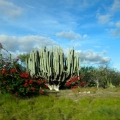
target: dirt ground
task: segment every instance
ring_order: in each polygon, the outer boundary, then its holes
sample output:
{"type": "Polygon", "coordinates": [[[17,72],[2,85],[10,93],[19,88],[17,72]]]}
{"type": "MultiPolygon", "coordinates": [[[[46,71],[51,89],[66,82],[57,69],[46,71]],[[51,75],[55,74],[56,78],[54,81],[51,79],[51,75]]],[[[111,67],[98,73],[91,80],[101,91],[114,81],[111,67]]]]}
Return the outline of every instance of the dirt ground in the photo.
{"type": "Polygon", "coordinates": [[[66,90],[61,90],[57,93],[56,94],[57,97],[59,98],[63,97],[61,98],[66,98],[71,99],[77,101],[80,99],[88,97],[98,98],[96,97],[100,98],[103,97],[101,98],[108,97],[106,98],[111,98],[115,97],[120,98],[120,88],[109,88],[105,89],[99,88],[100,89],[94,88],[78,88],[80,89],[66,90]]]}

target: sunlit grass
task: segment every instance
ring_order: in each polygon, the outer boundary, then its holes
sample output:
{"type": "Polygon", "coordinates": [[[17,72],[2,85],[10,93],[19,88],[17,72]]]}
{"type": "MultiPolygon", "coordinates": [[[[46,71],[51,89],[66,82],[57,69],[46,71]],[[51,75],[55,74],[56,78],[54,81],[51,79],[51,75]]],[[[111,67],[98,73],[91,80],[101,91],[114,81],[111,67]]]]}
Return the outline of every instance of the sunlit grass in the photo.
{"type": "MultiPolygon", "coordinates": [[[[80,99],[77,100],[79,101],[70,100],[72,99],[62,98],[56,97],[52,95],[48,96],[40,96],[27,99],[23,99],[15,98],[9,94],[3,95],[0,94],[0,120],[120,120],[120,102],[119,97],[103,97],[105,98],[99,97],[88,97],[80,99]]],[[[83,89],[87,91],[90,90],[96,90],[96,88],[90,88],[92,89],[86,88],[83,89]]],[[[111,91],[118,91],[118,89],[115,89],[111,91]]],[[[77,89],[76,90],[70,92],[75,92],[78,90],[77,89]]]]}

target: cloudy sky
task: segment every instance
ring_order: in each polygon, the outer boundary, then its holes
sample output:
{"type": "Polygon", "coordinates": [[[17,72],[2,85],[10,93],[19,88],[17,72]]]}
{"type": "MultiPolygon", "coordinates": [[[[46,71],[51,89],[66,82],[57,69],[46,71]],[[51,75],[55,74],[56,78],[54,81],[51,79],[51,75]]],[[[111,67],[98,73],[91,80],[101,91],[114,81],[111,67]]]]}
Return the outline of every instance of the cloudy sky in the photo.
{"type": "Polygon", "coordinates": [[[66,53],[69,48],[75,47],[74,48],[79,54],[82,62],[86,64],[95,65],[105,64],[109,63],[110,66],[120,70],[120,54],[119,50],[120,42],[120,14],[120,0],[0,0],[0,43],[2,43],[3,47],[12,53],[15,54],[26,52],[29,52],[34,49],[32,48],[39,47],[42,45],[48,46],[57,45],[61,46],[66,53]]]}

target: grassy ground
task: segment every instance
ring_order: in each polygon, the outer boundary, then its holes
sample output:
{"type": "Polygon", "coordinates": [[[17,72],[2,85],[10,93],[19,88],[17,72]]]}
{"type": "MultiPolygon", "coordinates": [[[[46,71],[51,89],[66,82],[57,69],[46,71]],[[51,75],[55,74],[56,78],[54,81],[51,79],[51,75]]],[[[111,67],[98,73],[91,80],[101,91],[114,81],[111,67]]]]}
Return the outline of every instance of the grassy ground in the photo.
{"type": "Polygon", "coordinates": [[[84,89],[68,90],[61,90],[56,96],[52,95],[48,96],[41,96],[28,99],[22,99],[14,98],[10,95],[1,95],[0,93],[0,120],[120,120],[120,93],[120,89],[116,88],[110,89],[99,89],[99,90],[95,88],[82,88],[84,89]],[[89,91],[91,92],[89,94],[88,90],[89,91]]]}
{"type": "Polygon", "coordinates": [[[57,95],[60,97],[68,98],[76,101],[80,99],[87,98],[85,97],[100,98],[108,98],[115,97],[120,98],[120,88],[109,88],[105,89],[101,88],[97,89],[98,88],[77,88],[79,89],[67,90],[61,90],[59,94],[57,95]]]}

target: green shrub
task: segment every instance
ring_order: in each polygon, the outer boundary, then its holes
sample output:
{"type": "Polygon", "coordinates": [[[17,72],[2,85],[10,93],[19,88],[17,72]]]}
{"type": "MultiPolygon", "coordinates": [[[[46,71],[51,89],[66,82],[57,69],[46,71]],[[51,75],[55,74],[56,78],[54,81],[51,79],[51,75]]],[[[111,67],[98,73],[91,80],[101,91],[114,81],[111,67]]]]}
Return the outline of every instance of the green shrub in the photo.
{"type": "Polygon", "coordinates": [[[44,94],[43,90],[41,88],[45,86],[45,82],[46,82],[44,79],[40,78],[32,78],[29,74],[28,72],[23,71],[23,68],[21,71],[22,66],[20,66],[19,62],[18,64],[18,59],[14,60],[12,61],[14,62],[5,62],[3,59],[1,64],[0,79],[0,90],[2,94],[9,93],[15,96],[15,97],[20,96],[29,96],[33,95],[44,94]]]}

